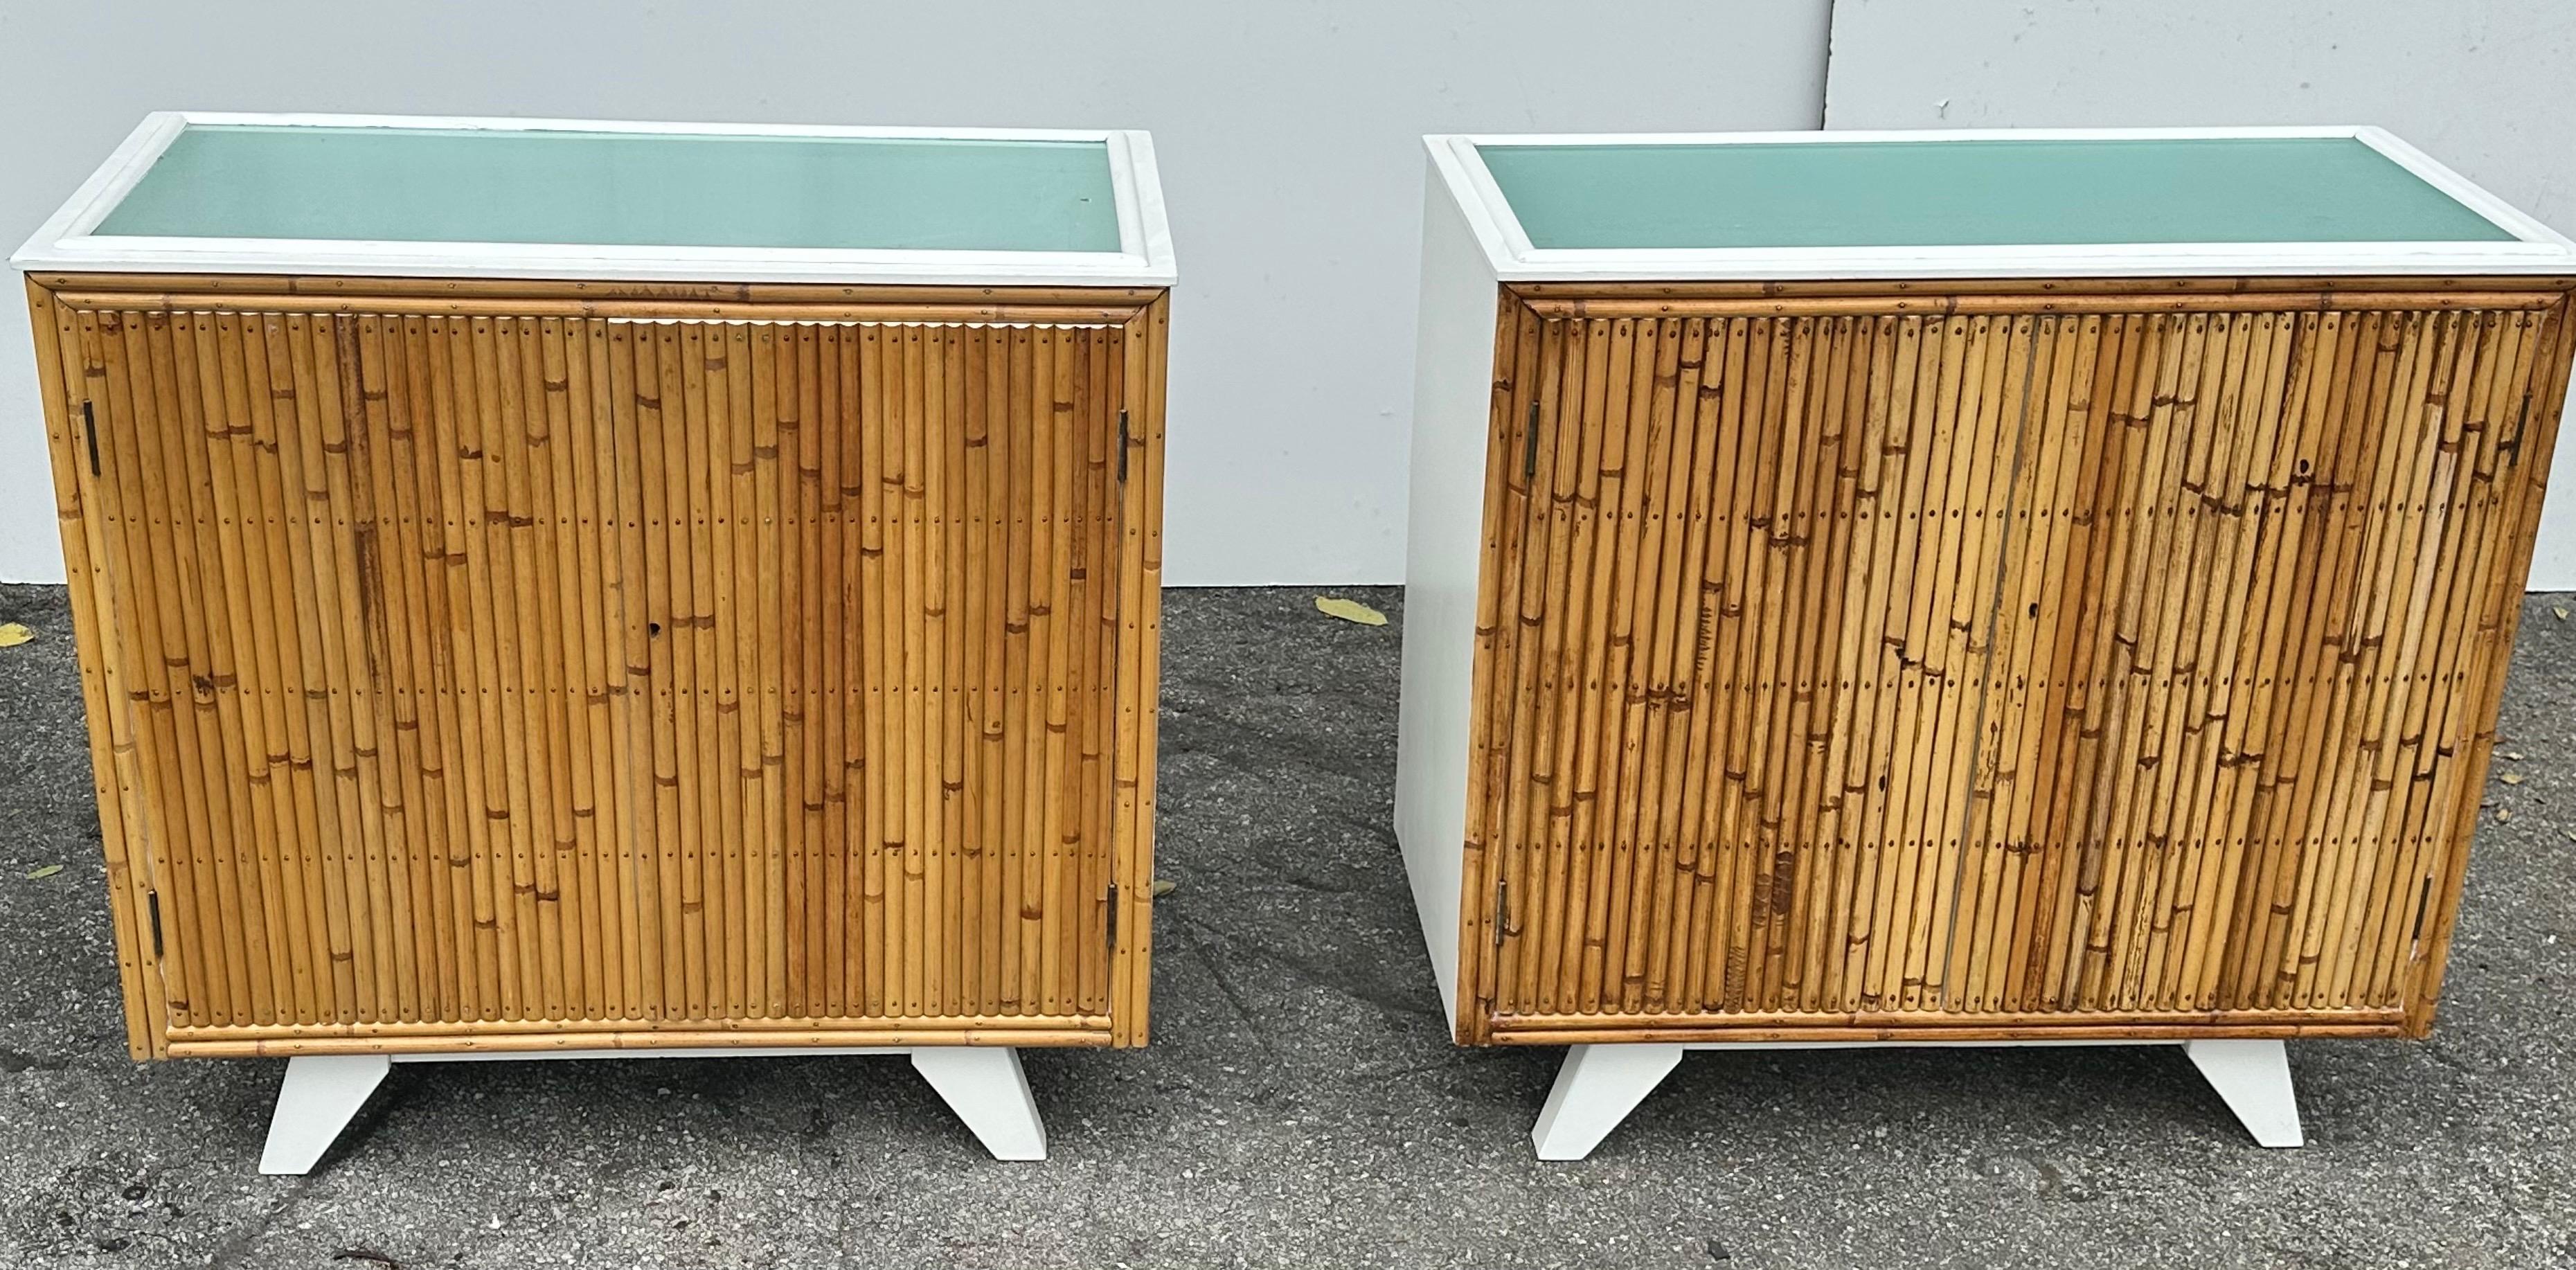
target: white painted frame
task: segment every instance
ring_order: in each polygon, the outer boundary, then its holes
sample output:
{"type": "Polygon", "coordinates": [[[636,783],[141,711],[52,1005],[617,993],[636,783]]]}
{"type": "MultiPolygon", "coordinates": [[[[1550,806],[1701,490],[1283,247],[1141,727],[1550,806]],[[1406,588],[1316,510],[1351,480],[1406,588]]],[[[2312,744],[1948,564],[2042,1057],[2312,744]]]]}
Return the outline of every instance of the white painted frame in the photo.
{"type": "Polygon", "coordinates": [[[1150,136],[1143,131],[930,128],[694,123],[296,113],[155,112],[146,119],[9,260],[21,270],[267,274],[857,284],[1169,287],[1177,276],[1150,136]],[[1121,246],[1118,252],[1066,252],[849,249],[125,236],[99,236],[93,232],[191,124],[542,132],[575,131],[668,135],[1104,142],[1111,168],[1121,246]]]}
{"type": "Polygon", "coordinates": [[[2206,1038],[2185,1040],[2051,1039],[1977,1042],[1717,1042],[1575,1045],[1570,1048],[1530,1136],[1537,1158],[1547,1161],[1583,1160],[1675,1069],[1685,1051],[1749,1051],[1874,1048],[1929,1048],[1943,1044],[1966,1048],[2069,1047],[2121,1045],[2178,1047],[2260,1147],[2291,1150],[2305,1145],[2285,1043],[2277,1039],[2206,1038]]]}
{"type": "Polygon", "coordinates": [[[1016,1048],[988,1046],[934,1046],[926,1047],[801,1047],[447,1052],[295,1056],[287,1060],[258,1169],[265,1175],[307,1175],[318,1163],[396,1064],[494,1061],[783,1057],[904,1055],[995,1160],[1038,1161],[1048,1157],[1044,1128],[1016,1048]]]}
{"type": "Polygon", "coordinates": [[[1498,303],[1497,278],[1480,254],[1468,219],[1439,185],[1436,167],[1426,171],[1409,486],[1409,523],[1401,661],[1394,825],[1447,1022],[1455,1035],[1460,1011],[1464,861],[1476,608],[1483,557],[1483,521],[1498,303]]]}
{"type": "Polygon", "coordinates": [[[1500,281],[1836,280],[2214,275],[2533,274],[2576,272],[2576,244],[2382,129],[2366,126],[2071,129],[1963,129],[1601,134],[1443,134],[1424,138],[1432,158],[1500,281]],[[2188,243],[1770,248],[1540,249],[1533,246],[1480,154],[1485,145],[1784,145],[1856,142],[1928,143],[1977,140],[2178,140],[2227,138],[2334,138],[2358,140],[2512,236],[2513,242],[2188,243]]]}

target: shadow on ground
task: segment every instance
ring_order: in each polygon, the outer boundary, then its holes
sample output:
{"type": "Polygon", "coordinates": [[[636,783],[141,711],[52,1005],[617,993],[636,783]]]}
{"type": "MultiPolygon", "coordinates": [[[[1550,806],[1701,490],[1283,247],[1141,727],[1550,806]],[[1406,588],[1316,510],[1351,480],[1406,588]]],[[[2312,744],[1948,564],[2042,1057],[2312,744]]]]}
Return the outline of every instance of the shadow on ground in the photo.
{"type": "MultiPolygon", "coordinates": [[[[334,1253],[363,1249],[408,1266],[1621,1266],[2537,1266],[2576,1263],[2576,1093],[2566,998],[2576,982],[2576,624],[2530,601],[2505,706],[2494,807],[2480,830],[2441,1026],[2431,1042],[2307,1042],[2291,1047],[2312,1145],[2299,1153],[2254,1149],[2176,1051],[2109,1049],[1695,1056],[1587,1163],[1537,1165],[1525,1137],[1553,1070],[1552,1052],[1461,1051],[1447,1043],[1389,825],[1399,631],[1322,618],[1305,590],[1178,591],[1167,596],[1160,872],[1179,887],[1160,904],[1153,1047],[1141,1052],[1034,1053],[1027,1064],[1055,1149],[1046,1165],[992,1164],[898,1058],[570,1063],[402,1067],[314,1177],[265,1179],[253,1173],[277,1062],[128,1063],[124,1050],[62,591],[0,587],[0,620],[28,623],[39,638],[0,659],[0,1266],[332,1267],[334,1253]]],[[[1354,592],[1400,616],[1397,592],[1354,592]]]]}

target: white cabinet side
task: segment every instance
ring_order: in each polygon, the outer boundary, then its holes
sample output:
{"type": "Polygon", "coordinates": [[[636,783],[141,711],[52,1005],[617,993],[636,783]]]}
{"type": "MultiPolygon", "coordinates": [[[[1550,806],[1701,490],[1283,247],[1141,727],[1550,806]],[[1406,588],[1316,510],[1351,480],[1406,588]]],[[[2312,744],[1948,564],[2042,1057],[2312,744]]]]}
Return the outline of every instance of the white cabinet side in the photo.
{"type": "Polygon", "coordinates": [[[1435,166],[1427,175],[1412,444],[1395,823],[1430,959],[1453,1035],[1456,1029],[1466,783],[1487,442],[1498,296],[1496,277],[1435,166]]]}

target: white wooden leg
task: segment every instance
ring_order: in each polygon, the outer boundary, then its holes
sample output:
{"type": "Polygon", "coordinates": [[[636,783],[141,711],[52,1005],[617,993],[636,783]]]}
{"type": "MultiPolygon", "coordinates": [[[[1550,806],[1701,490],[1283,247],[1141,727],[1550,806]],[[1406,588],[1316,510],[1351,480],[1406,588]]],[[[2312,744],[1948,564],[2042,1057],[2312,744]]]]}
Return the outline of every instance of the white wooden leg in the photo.
{"type": "Polygon", "coordinates": [[[1016,1049],[1001,1047],[952,1046],[913,1048],[909,1054],[916,1069],[997,1160],[1045,1160],[1047,1154],[1044,1129],[1016,1049]]]}
{"type": "Polygon", "coordinates": [[[1677,1044],[1587,1044],[1571,1046],[1531,1135],[1538,1158],[1545,1160],[1579,1160],[1587,1157],[1679,1063],[1684,1047],[1677,1044]]]}
{"type": "Polygon", "coordinates": [[[263,1174],[303,1175],[310,1171],[386,1076],[391,1062],[386,1055],[329,1055],[290,1057],[280,1086],[259,1170],[263,1174]]]}
{"type": "Polygon", "coordinates": [[[2187,1041],[2184,1047],[2187,1056],[2260,1146],[2272,1148],[2298,1148],[2304,1141],[2284,1041],[2235,1038],[2187,1041]]]}

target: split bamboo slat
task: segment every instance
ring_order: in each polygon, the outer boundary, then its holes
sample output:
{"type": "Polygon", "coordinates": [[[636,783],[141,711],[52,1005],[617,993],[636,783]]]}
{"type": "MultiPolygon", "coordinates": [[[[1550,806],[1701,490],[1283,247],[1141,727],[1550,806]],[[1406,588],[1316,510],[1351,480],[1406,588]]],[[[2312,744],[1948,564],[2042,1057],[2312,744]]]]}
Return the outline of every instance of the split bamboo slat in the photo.
{"type": "Polygon", "coordinates": [[[139,1057],[736,1045],[1136,1045],[1146,1040],[1166,302],[1159,290],[756,287],[56,274],[29,281],[132,1050],[139,1057]]]}
{"type": "Polygon", "coordinates": [[[1473,721],[1459,1028],[1466,1042],[2424,1033],[2436,1001],[2570,362],[2568,279],[2439,278],[2005,283],[1512,285],[1500,295],[1473,721]]]}

